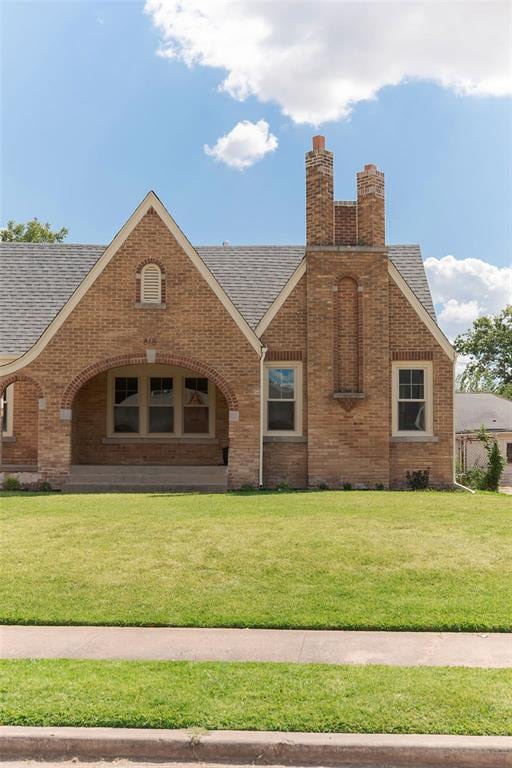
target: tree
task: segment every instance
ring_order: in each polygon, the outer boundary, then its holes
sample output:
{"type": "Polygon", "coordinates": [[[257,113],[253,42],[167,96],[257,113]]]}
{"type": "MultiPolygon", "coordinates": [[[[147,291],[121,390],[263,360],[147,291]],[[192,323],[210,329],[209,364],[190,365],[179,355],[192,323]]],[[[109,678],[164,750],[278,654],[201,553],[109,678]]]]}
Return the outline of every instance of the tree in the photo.
{"type": "Polygon", "coordinates": [[[512,304],[496,315],[478,317],[470,330],[456,338],[454,344],[456,351],[461,354],[469,356],[469,362],[458,380],[461,389],[465,391],[488,391],[503,395],[512,399],[512,304]]]}
{"type": "Polygon", "coordinates": [[[26,223],[18,223],[13,220],[9,220],[6,227],[0,230],[0,240],[3,242],[47,242],[52,243],[56,242],[60,243],[65,239],[68,233],[68,229],[64,227],[57,231],[53,231],[49,223],[42,223],[35,217],[26,223]]]}

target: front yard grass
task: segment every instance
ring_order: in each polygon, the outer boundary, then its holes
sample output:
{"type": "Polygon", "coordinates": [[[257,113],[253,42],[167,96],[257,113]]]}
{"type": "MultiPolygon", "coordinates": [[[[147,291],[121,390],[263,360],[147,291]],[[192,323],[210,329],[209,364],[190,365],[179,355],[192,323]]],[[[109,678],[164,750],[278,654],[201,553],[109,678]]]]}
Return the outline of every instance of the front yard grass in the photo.
{"type": "Polygon", "coordinates": [[[0,661],[0,723],[7,725],[56,726],[93,726],[169,728],[235,729],[331,732],[428,733],[502,735],[512,735],[512,670],[487,670],[483,669],[380,667],[237,663],[67,661],[63,660],[27,661],[0,661]]]}
{"type": "Polygon", "coordinates": [[[323,492],[302,493],[105,495],[3,494],[0,498],[0,623],[85,624],[443,630],[512,630],[512,499],[504,495],[451,493],[323,492]]]}

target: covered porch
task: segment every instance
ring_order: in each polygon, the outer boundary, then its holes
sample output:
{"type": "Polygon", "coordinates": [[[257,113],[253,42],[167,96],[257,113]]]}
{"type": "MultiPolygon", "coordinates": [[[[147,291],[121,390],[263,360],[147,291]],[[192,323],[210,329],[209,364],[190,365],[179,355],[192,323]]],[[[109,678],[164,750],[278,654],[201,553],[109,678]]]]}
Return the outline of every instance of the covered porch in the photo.
{"type": "Polygon", "coordinates": [[[227,470],[229,451],[229,410],[225,396],[212,380],[192,370],[179,366],[148,363],[120,366],[106,370],[89,379],[75,395],[72,408],[71,457],[70,474],[63,487],[64,491],[159,491],[184,490],[225,491],[227,487],[227,470]]]}

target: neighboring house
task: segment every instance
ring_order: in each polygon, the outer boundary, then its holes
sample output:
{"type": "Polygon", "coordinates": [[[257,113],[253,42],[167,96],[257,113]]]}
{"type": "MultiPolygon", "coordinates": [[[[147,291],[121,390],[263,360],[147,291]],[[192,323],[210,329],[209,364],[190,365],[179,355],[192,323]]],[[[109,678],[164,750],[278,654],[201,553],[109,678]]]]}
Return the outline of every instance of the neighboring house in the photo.
{"type": "Polygon", "coordinates": [[[498,395],[490,393],[455,393],[455,424],[458,461],[462,470],[466,471],[475,466],[479,466],[483,468],[487,465],[487,453],[482,442],[478,437],[478,433],[482,425],[495,438],[506,461],[505,467],[501,482],[505,486],[512,486],[512,401],[498,395]]]}
{"type": "Polygon", "coordinates": [[[1,467],[4,472],[26,471],[59,487],[75,488],[116,485],[237,488],[246,485],[306,487],[404,487],[407,471],[429,468],[432,485],[449,486],[453,479],[453,349],[438,326],[418,245],[385,245],[384,175],[372,164],[357,174],[357,201],[333,200],[333,156],[318,135],[306,157],[306,246],[192,246],[154,193],[148,194],[108,246],[53,244],[1,244],[0,345],[0,390],[7,388],[1,467]]]}

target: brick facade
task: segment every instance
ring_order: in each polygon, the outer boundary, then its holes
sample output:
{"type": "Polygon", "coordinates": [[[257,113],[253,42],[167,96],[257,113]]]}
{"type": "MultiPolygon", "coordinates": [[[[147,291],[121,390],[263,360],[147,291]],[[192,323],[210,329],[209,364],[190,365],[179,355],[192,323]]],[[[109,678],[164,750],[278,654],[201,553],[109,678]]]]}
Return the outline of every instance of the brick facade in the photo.
{"type": "MultiPolygon", "coordinates": [[[[0,443],[2,465],[37,464],[40,477],[59,487],[68,475],[70,464],[168,464],[181,465],[222,464],[229,445],[228,483],[231,488],[258,484],[260,460],[260,355],[155,210],[150,207],[39,355],[16,374],[0,377],[0,389],[15,379],[14,441],[0,443]],[[192,441],[108,440],[106,427],[108,370],[119,366],[154,363],[184,367],[208,378],[216,384],[216,439],[192,441]],[[140,273],[144,264],[158,262],[162,272],[162,303],[156,307],[140,306],[140,273]]],[[[384,176],[371,164],[357,175],[357,201],[333,201],[333,158],[321,137],[315,137],[313,150],[306,154],[306,271],[260,337],[269,362],[294,362],[302,367],[302,434],[292,437],[263,437],[263,484],[270,487],[283,483],[293,487],[341,487],[345,482],[357,487],[404,487],[406,471],[429,468],[433,485],[448,486],[453,480],[453,362],[389,273],[384,225],[384,176]],[[421,441],[392,437],[392,361],[428,361],[433,371],[433,438],[421,441]]]]}

